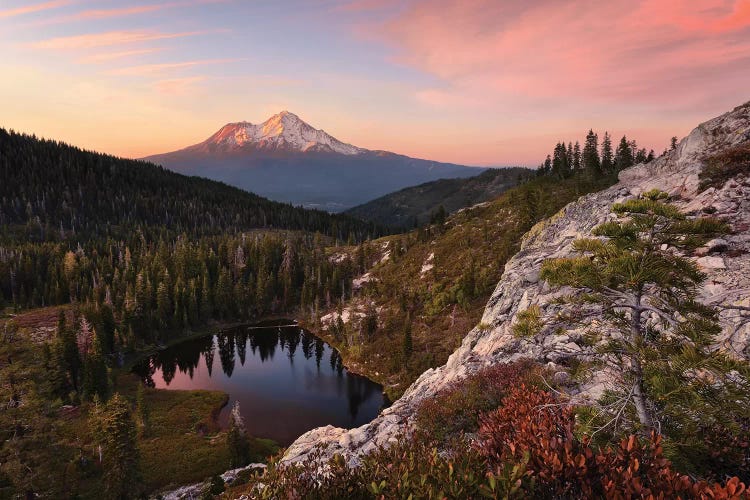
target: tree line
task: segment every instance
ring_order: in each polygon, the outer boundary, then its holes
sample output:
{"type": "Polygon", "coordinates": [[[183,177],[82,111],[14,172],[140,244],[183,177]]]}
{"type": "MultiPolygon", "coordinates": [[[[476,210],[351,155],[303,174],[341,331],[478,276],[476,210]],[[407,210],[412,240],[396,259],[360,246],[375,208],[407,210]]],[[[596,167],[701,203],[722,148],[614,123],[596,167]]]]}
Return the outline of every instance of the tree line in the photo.
{"type": "MultiPolygon", "coordinates": [[[[590,129],[585,138],[582,146],[578,140],[574,143],[561,141],[556,144],[551,155],[547,155],[546,159],[537,168],[538,175],[549,175],[559,178],[566,178],[578,175],[585,175],[592,179],[618,172],[637,164],[651,162],[655,157],[654,151],[639,146],[635,140],[630,140],[624,135],[614,149],[611,135],[606,131],[600,145],[599,140],[599,135],[590,129]]],[[[677,143],[677,137],[672,137],[671,142],[671,148],[675,150],[677,143]]]]}
{"type": "Polygon", "coordinates": [[[0,224],[0,237],[7,240],[38,241],[82,241],[101,237],[123,238],[140,231],[146,239],[171,238],[183,234],[194,237],[246,231],[251,228],[290,229],[318,232],[341,241],[360,241],[383,234],[383,228],[345,215],[337,215],[317,210],[309,210],[269,200],[216,181],[178,174],[147,162],[125,159],[83,150],[66,144],[0,129],[0,224]]]}

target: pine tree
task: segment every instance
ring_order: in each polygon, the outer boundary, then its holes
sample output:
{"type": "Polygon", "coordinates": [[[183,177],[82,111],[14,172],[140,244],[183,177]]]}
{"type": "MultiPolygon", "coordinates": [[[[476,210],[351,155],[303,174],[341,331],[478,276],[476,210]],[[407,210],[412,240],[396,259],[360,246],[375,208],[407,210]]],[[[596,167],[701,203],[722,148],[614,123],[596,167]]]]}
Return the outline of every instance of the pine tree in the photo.
{"type": "Polygon", "coordinates": [[[630,143],[624,135],[621,139],[616,151],[615,162],[615,166],[618,171],[633,166],[634,162],[633,150],[630,143]]]}
{"type": "Polygon", "coordinates": [[[104,355],[109,355],[114,351],[115,343],[115,335],[116,323],[112,309],[110,305],[104,303],[99,308],[98,312],[95,332],[101,347],[104,355]]]}
{"type": "Polygon", "coordinates": [[[613,157],[613,153],[611,140],[611,136],[605,130],[605,134],[602,142],[601,151],[601,169],[605,172],[611,172],[614,166],[613,157]]]}
{"type": "Polygon", "coordinates": [[[60,311],[60,316],[58,321],[57,340],[59,344],[62,358],[63,366],[67,374],[70,385],[77,393],[79,390],[82,367],[82,363],[76,339],[76,334],[72,328],[67,327],[65,317],[64,311],[60,311]]]}
{"type": "Polygon", "coordinates": [[[601,173],[601,165],[599,156],[598,139],[598,135],[593,132],[591,129],[587,134],[582,153],[582,168],[590,178],[598,178],[601,173]]]}
{"type": "Polygon", "coordinates": [[[580,145],[578,141],[576,141],[574,146],[573,153],[573,160],[572,167],[573,171],[577,173],[581,171],[582,167],[582,156],[581,149],[580,145]]]}
{"type": "Polygon", "coordinates": [[[243,467],[249,464],[251,460],[250,445],[245,427],[244,420],[241,415],[239,402],[235,401],[232,409],[230,415],[229,429],[227,435],[227,443],[230,454],[230,468],[236,468],[243,467]]]}
{"type": "Polygon", "coordinates": [[[670,149],[672,150],[676,150],[678,141],[678,138],[675,136],[673,136],[670,141],[670,149]]]}
{"type": "Polygon", "coordinates": [[[404,326],[403,340],[402,347],[403,356],[407,363],[410,359],[413,353],[413,349],[412,328],[411,319],[410,315],[407,315],[406,322],[404,326]]]}
{"type": "Polygon", "coordinates": [[[157,316],[161,329],[167,328],[170,324],[173,310],[172,309],[172,303],[170,289],[168,280],[162,280],[157,287],[157,316]]]}
{"type": "Polygon", "coordinates": [[[615,374],[619,390],[601,410],[612,418],[604,425],[621,424],[632,411],[644,432],[661,431],[684,447],[697,446],[694,438],[707,428],[736,429],[740,418],[746,418],[750,404],[747,366],[711,348],[720,330],[715,310],[697,303],[696,296],[705,276],[694,262],[677,252],[687,252],[728,229],[725,224],[714,218],[689,218],[667,202],[665,193],[651,191],[638,198],[611,207],[620,219],[602,224],[593,231],[595,237],[574,241],[578,257],[551,259],[544,262],[541,277],[553,285],[571,287],[576,291],[566,299],[578,310],[569,315],[577,321],[590,323],[591,316],[599,318],[617,332],[604,341],[594,328],[588,334],[600,348],[600,358],[615,374]]]}
{"type": "Polygon", "coordinates": [[[109,391],[109,377],[108,370],[101,351],[101,347],[98,341],[95,341],[93,346],[88,355],[85,357],[83,365],[83,396],[89,400],[93,400],[97,398],[103,402],[107,399],[109,391]]]}
{"type": "Polygon", "coordinates": [[[137,434],[136,427],[131,414],[130,405],[123,397],[116,393],[106,404],[100,402],[96,403],[91,416],[91,424],[94,434],[102,449],[104,473],[104,481],[107,497],[115,500],[137,498],[140,492],[139,452],[137,446],[137,434]]]}
{"type": "Polygon", "coordinates": [[[567,152],[564,143],[557,143],[553,151],[552,170],[552,174],[560,179],[567,177],[570,170],[567,158],[567,152]]]}
{"type": "Polygon", "coordinates": [[[145,395],[145,389],[143,384],[139,384],[136,395],[136,417],[140,436],[147,436],[149,429],[149,422],[150,412],[145,395]]]}

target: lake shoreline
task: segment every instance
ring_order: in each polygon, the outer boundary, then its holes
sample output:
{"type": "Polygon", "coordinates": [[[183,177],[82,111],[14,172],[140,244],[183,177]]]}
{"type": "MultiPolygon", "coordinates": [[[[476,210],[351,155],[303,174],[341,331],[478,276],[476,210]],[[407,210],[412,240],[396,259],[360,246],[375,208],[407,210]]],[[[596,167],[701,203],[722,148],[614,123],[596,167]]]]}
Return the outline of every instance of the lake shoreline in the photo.
{"type": "Polygon", "coordinates": [[[345,367],[342,353],[322,336],[303,327],[298,320],[288,316],[271,316],[248,322],[225,322],[185,334],[162,345],[152,346],[131,357],[123,369],[135,374],[147,386],[159,391],[181,391],[204,390],[217,391],[227,396],[227,401],[213,415],[221,429],[226,429],[228,407],[239,401],[245,421],[251,423],[249,431],[255,436],[264,436],[281,443],[290,443],[310,429],[328,425],[345,428],[359,427],[374,418],[391,403],[382,386],[371,378],[345,367]]]}

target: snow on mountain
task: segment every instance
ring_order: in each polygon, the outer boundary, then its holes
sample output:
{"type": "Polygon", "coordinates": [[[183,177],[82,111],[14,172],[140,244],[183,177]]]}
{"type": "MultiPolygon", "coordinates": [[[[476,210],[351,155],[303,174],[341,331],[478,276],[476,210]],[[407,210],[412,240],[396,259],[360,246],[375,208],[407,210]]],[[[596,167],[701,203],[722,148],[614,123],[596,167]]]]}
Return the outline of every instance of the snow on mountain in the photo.
{"type": "Polygon", "coordinates": [[[296,115],[287,111],[282,111],[260,124],[253,124],[249,122],[228,123],[201,145],[229,151],[251,147],[256,149],[305,152],[329,152],[347,155],[357,155],[367,150],[339,141],[322,130],[316,129],[303,121],[296,115]]]}

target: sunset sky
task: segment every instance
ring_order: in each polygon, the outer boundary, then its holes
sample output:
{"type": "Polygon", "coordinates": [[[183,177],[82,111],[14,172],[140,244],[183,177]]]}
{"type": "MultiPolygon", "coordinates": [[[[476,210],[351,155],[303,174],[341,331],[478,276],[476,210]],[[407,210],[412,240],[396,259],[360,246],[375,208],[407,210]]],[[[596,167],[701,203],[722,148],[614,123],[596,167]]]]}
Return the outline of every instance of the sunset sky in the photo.
{"type": "Polygon", "coordinates": [[[260,122],[282,109],[290,110],[312,125],[356,146],[389,150],[418,157],[474,165],[537,165],[559,140],[581,140],[589,128],[638,139],[640,145],[662,151],[672,135],[682,136],[699,123],[750,99],[750,0],[568,1],[413,0],[306,1],[217,0],[0,0],[0,127],[11,128],[118,155],[136,157],[173,150],[202,141],[228,121],[260,122]]]}

